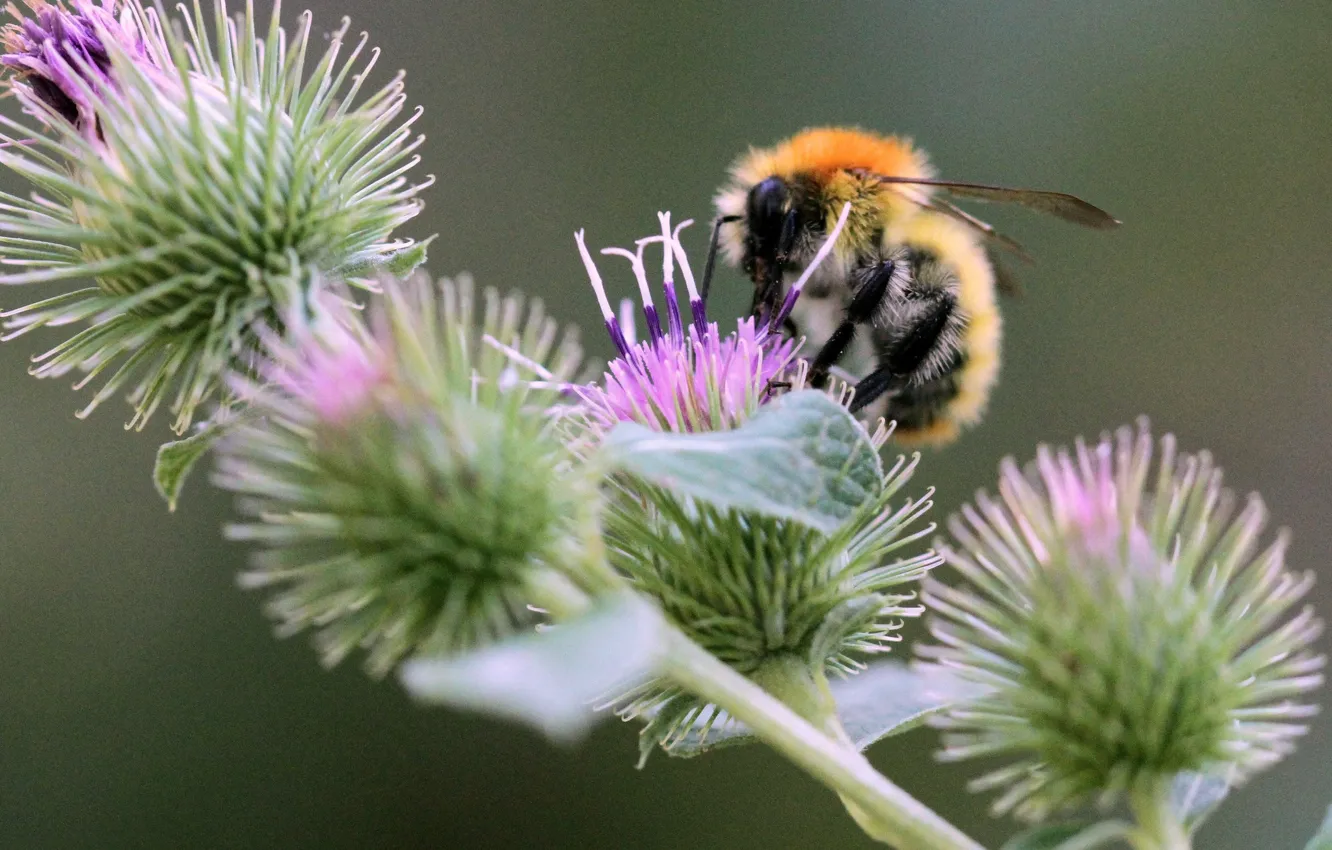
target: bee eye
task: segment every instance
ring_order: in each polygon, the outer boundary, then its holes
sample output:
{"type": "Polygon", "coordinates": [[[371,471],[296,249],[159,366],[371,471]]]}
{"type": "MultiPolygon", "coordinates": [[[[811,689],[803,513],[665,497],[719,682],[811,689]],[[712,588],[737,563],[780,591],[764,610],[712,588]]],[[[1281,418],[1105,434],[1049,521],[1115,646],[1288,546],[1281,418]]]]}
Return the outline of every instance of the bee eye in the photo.
{"type": "Polygon", "coordinates": [[[789,194],[786,182],[779,177],[773,176],[761,181],[752,188],[749,194],[747,211],[751,219],[780,219],[784,211],[785,204],[789,194]]]}
{"type": "Polygon", "coordinates": [[[755,243],[756,253],[767,256],[775,255],[785,219],[787,202],[790,194],[787,182],[773,175],[759,182],[749,191],[746,207],[746,215],[749,232],[755,243]]]}

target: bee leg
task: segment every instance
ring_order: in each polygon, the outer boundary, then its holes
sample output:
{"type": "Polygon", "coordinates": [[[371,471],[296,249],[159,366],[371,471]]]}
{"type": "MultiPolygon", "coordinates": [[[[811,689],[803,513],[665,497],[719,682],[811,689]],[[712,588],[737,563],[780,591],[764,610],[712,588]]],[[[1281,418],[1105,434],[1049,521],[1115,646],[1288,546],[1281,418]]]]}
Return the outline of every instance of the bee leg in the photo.
{"type": "Polygon", "coordinates": [[[937,291],[929,293],[922,293],[920,299],[929,304],[909,328],[881,358],[880,364],[900,374],[914,373],[938,343],[953,314],[955,306],[955,298],[946,292],[937,291]]]}
{"type": "Polygon", "coordinates": [[[709,247],[701,280],[700,293],[701,302],[706,307],[707,302],[715,267],[716,259],[719,247],[720,232],[723,225],[741,220],[742,216],[736,215],[720,216],[715,220],[710,239],[709,247]]]}
{"type": "Polygon", "coordinates": [[[846,316],[816,356],[810,367],[810,382],[812,386],[821,386],[827,378],[829,369],[844,355],[854,338],[858,325],[869,322],[885,295],[896,268],[896,262],[886,259],[876,267],[853,297],[847,309],[846,316]]]}
{"type": "Polygon", "coordinates": [[[854,386],[855,393],[851,403],[848,408],[850,413],[857,413],[889,391],[897,391],[906,385],[907,376],[886,367],[880,367],[871,372],[854,386]]]}
{"type": "Polygon", "coordinates": [[[765,263],[763,282],[756,289],[754,300],[751,306],[751,314],[762,319],[772,315],[778,306],[782,295],[783,268],[794,248],[799,228],[799,210],[794,208],[786,212],[772,261],[765,263]]]}
{"type": "Polygon", "coordinates": [[[944,291],[925,296],[933,302],[899,341],[881,355],[878,367],[855,385],[855,396],[849,408],[855,414],[887,392],[900,390],[920,367],[925,359],[938,343],[953,314],[955,299],[944,291]]]}

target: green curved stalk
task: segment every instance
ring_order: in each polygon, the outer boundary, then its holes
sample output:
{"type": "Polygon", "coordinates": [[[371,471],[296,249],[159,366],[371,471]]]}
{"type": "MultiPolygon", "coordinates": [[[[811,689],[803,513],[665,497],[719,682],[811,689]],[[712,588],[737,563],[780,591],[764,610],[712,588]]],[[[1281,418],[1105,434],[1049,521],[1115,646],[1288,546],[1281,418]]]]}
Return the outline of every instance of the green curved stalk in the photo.
{"type": "Polygon", "coordinates": [[[1130,799],[1131,809],[1139,825],[1129,837],[1136,850],[1192,850],[1192,840],[1181,820],[1172,809],[1169,802],[1169,782],[1164,780],[1151,789],[1134,793],[1130,799]]]}
{"type": "Polygon", "coordinates": [[[983,850],[982,846],[883,776],[855,749],[821,731],[788,706],[671,627],[667,657],[667,673],[682,686],[723,708],[729,715],[745,723],[761,739],[843,797],[852,815],[869,835],[903,850],[983,850]]]}
{"type": "MultiPolygon", "coordinates": [[[[902,850],[985,850],[979,844],[878,772],[850,743],[835,716],[825,683],[792,679],[792,669],[774,669],[765,681],[772,689],[788,697],[799,708],[822,719],[818,727],[772,693],[716,658],[662,618],[664,641],[664,673],[681,686],[724,710],[732,717],[746,724],[754,734],[839,795],[853,818],[869,836],[902,850]]],[[[528,583],[534,601],[559,620],[574,618],[588,609],[591,599],[565,577],[549,571],[528,583]]]]}

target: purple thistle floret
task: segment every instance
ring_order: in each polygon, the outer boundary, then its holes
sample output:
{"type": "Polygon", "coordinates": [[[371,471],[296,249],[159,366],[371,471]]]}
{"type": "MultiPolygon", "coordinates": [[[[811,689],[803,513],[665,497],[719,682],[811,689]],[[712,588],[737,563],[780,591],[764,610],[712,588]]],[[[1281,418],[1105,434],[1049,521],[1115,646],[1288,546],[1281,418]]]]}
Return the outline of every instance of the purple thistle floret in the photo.
{"type": "Polygon", "coordinates": [[[234,373],[228,380],[237,397],[253,400],[263,396],[269,406],[278,405],[288,416],[313,428],[321,426],[341,427],[356,421],[392,383],[393,355],[385,349],[384,341],[365,324],[358,311],[345,300],[323,292],[312,303],[309,317],[294,309],[287,318],[285,336],[264,328],[258,332],[263,345],[264,355],[257,368],[257,377],[234,373]]]}
{"type": "Polygon", "coordinates": [[[390,381],[385,355],[366,335],[355,333],[350,316],[343,320],[333,314],[321,316],[311,327],[293,329],[289,346],[278,347],[269,377],[294,397],[304,398],[321,422],[336,425],[348,422],[369,403],[376,390],[390,381]]]}
{"type": "Polygon", "coordinates": [[[96,97],[112,83],[112,50],[107,44],[114,40],[116,49],[146,68],[161,69],[143,34],[148,18],[137,2],[122,3],[117,0],[68,0],[68,9],[63,2],[50,3],[45,0],[25,0],[34,13],[28,18],[11,4],[7,9],[18,21],[4,27],[2,36],[5,53],[0,56],[0,65],[17,75],[13,88],[25,111],[46,122],[55,114],[91,138],[96,134],[96,97]]]}
{"type": "Polygon", "coordinates": [[[791,288],[782,307],[770,317],[750,317],[738,320],[736,332],[722,338],[717,323],[709,321],[679,236],[690,220],[671,228],[669,213],[658,213],[662,234],[638,240],[636,252],[618,248],[603,249],[602,253],[622,256],[630,260],[640,293],[648,339],[638,343],[631,302],[627,298],[618,317],[612,309],[599,273],[585,244],[583,230],[574,236],[618,356],[609,364],[600,384],[573,385],[568,389],[578,400],[578,411],[596,433],[603,433],[621,422],[635,422],[659,431],[692,432],[730,429],[746,419],[783,386],[795,382],[799,371],[796,355],[801,341],[784,338],[780,330],[806,281],[832,249],[850,211],[847,204],[818,254],[791,288]],[[644,248],[656,242],[663,245],[663,281],[667,327],[662,329],[643,263],[644,248]],[[692,324],[686,329],[675,295],[674,274],[677,263],[689,297],[692,324]]]}
{"type": "MultiPolygon", "coordinates": [[[[1054,532],[1070,554],[1098,562],[1107,562],[1125,555],[1134,566],[1159,566],[1162,560],[1151,552],[1150,542],[1140,524],[1133,521],[1139,506],[1125,503],[1126,497],[1116,479],[1114,448],[1110,442],[1103,441],[1091,448],[1079,441],[1073,455],[1063,449],[1056,453],[1044,445],[1038,448],[1034,469],[1047,494],[1048,509],[1054,532]]],[[[1027,474],[1009,458],[1001,466],[1000,493],[1027,509],[1019,520],[1023,537],[1041,563],[1046,565],[1061,554],[1052,551],[1043,540],[1041,530],[1032,525],[1031,517],[1039,515],[1040,499],[1027,474]]]]}

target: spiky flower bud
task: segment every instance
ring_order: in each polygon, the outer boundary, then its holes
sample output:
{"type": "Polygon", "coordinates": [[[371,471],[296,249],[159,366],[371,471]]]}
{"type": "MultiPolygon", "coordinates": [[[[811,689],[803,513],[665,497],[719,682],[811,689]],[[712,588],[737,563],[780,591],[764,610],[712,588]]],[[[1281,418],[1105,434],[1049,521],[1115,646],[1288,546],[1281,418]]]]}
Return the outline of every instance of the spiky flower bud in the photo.
{"type": "Polygon", "coordinates": [[[224,371],[245,366],[257,347],[256,327],[277,327],[321,274],[356,279],[375,266],[409,267],[420,260],[423,246],[390,238],[396,228],[419,212],[418,185],[406,180],[414,148],[400,74],[368,97],[360,93],[378,52],[363,61],[365,38],[347,48],[345,21],[311,65],[314,32],[307,12],[291,35],[279,28],[277,8],[264,38],[258,37],[252,3],[238,20],[228,19],[221,0],[211,27],[198,6],[182,22],[186,38],[139,0],[29,0],[31,14],[6,28],[3,65],[11,71],[9,84],[26,111],[46,126],[42,133],[1,118],[0,164],[27,179],[36,190],[30,199],[5,195],[0,206],[0,250],[7,266],[0,283],[19,284],[91,279],[93,285],[2,314],[10,338],[44,327],[87,326],[37,359],[32,372],[40,378],[87,372],[79,386],[109,372],[81,416],[124,387],[135,410],[130,425],[140,428],[164,402],[175,415],[175,430],[184,431],[202,404],[217,396],[224,371]]]}
{"type": "MultiPolygon", "coordinates": [[[[659,602],[664,610],[691,638],[739,671],[752,674],[769,661],[790,656],[805,662],[810,670],[850,674],[864,668],[857,656],[887,652],[906,618],[923,612],[909,586],[941,561],[931,550],[898,559],[891,557],[933,531],[933,526],[916,527],[930,508],[932,492],[893,504],[915,470],[918,457],[908,462],[904,457],[882,475],[882,489],[831,533],[791,521],[654,494],[649,513],[623,505],[608,511],[606,522],[612,562],[632,578],[636,586],[659,602]]],[[[888,432],[881,429],[874,443],[881,445],[888,432]]]]}
{"type": "Polygon", "coordinates": [[[486,341],[496,339],[564,381],[571,377],[579,352],[570,337],[557,345],[555,324],[543,316],[539,302],[528,306],[488,290],[478,306],[469,281],[435,284],[420,277],[403,284],[388,282],[366,328],[348,309],[325,303],[309,325],[292,318],[291,342],[273,341],[273,357],[261,370],[265,384],[237,376],[237,394],[250,403],[250,413],[220,445],[218,484],[244,496],[241,506],[255,520],[232,528],[232,537],[265,545],[243,583],[277,590],[268,607],[284,633],[316,628],[318,645],[330,666],[362,646],[371,672],[381,676],[407,653],[449,653],[491,641],[533,621],[526,587],[535,572],[563,569],[575,556],[567,543],[573,523],[595,509],[596,489],[581,467],[572,467],[545,414],[556,393],[517,379],[508,356],[486,341]]]}
{"type": "Polygon", "coordinates": [[[958,587],[927,581],[926,603],[937,614],[931,630],[940,643],[920,650],[939,664],[987,688],[987,694],[942,716],[946,759],[1007,756],[1018,760],[976,781],[977,789],[1008,787],[994,806],[1033,819],[1091,800],[1106,804],[1126,794],[1132,799],[1158,792],[1178,772],[1229,769],[1239,780],[1280,760],[1304,728],[1298,721],[1315,710],[1297,698],[1320,683],[1323,660],[1309,648],[1322,627],[1310,610],[1286,617],[1312,584],[1312,574],[1294,575],[1285,569],[1286,533],[1259,552],[1257,543],[1267,514],[1255,495],[1231,522],[1234,498],[1207,454],[1177,456],[1173,438],[1162,438],[1159,470],[1151,476],[1152,442],[1144,424],[1136,434],[1127,428],[1091,447],[1079,442],[1074,453],[1042,447],[1025,475],[1010,459],[1003,466],[997,501],[983,494],[949,524],[955,541],[940,551],[966,581],[958,587]]]}

